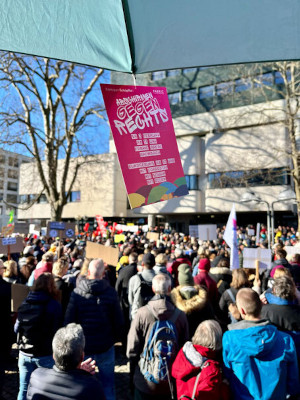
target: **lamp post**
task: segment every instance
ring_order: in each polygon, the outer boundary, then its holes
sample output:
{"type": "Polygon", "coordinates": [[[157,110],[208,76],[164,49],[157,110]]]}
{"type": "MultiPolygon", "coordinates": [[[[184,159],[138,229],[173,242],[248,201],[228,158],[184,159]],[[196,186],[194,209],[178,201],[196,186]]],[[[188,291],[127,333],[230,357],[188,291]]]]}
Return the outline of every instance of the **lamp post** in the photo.
{"type": "Polygon", "coordinates": [[[296,195],[294,191],[292,189],[288,188],[279,193],[278,198],[278,200],[273,201],[271,204],[271,221],[272,229],[271,227],[272,233],[271,237],[272,245],[274,244],[274,231],[275,227],[274,208],[274,204],[281,202],[290,201],[296,201],[296,195]]]}
{"type": "Polygon", "coordinates": [[[240,200],[240,203],[253,202],[266,204],[267,208],[267,222],[268,242],[268,247],[270,250],[271,246],[271,235],[272,237],[271,232],[270,226],[271,214],[270,204],[267,201],[263,200],[252,191],[246,191],[242,196],[240,200]]]}

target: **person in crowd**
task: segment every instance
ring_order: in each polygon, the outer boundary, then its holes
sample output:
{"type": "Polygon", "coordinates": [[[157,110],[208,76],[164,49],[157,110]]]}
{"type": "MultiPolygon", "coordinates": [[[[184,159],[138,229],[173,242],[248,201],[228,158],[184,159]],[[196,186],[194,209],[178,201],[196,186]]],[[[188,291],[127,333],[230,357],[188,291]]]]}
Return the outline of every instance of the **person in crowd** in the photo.
{"type": "Polygon", "coordinates": [[[178,268],[178,276],[179,286],[173,289],[171,293],[171,298],[174,305],[186,314],[188,320],[190,336],[193,336],[198,326],[202,321],[215,318],[213,309],[208,299],[208,295],[206,289],[194,284],[194,279],[191,272],[190,266],[187,264],[181,264],[178,268]]]}
{"type": "Polygon", "coordinates": [[[135,400],[144,399],[167,400],[171,399],[171,392],[168,380],[157,383],[150,382],[145,378],[140,369],[139,363],[141,355],[148,341],[151,329],[156,321],[165,321],[173,318],[177,333],[177,338],[179,349],[188,340],[189,336],[187,319],[185,313],[179,310],[174,306],[169,297],[171,290],[171,281],[167,274],[158,274],[153,278],[152,285],[155,296],[151,299],[147,305],[140,308],[137,312],[135,317],[132,322],[128,336],[127,350],[127,354],[130,364],[130,376],[135,388],[135,400]]]}
{"type": "Polygon", "coordinates": [[[18,315],[14,330],[17,334],[17,340],[19,351],[19,358],[18,362],[20,383],[19,386],[18,400],[25,400],[26,398],[28,385],[31,373],[40,366],[51,368],[53,363],[51,343],[55,333],[62,324],[62,311],[60,303],[57,301],[58,295],[52,274],[48,273],[44,273],[39,276],[35,282],[32,290],[18,309],[18,315]]]}
{"type": "MultiPolygon", "coordinates": [[[[225,291],[226,290],[230,288],[230,285],[232,281],[232,272],[229,267],[230,265],[230,261],[226,258],[222,258],[219,262],[217,266],[215,267],[211,267],[209,274],[210,277],[216,282],[218,289],[219,295],[222,296],[222,295],[225,291]]],[[[212,266],[212,262],[211,265],[212,266]]]]}
{"type": "Polygon", "coordinates": [[[223,314],[223,318],[227,323],[231,322],[233,323],[241,319],[239,312],[235,306],[236,302],[236,296],[239,290],[245,287],[249,287],[249,283],[247,275],[244,269],[235,269],[232,273],[232,281],[230,285],[230,288],[226,290],[223,294],[220,299],[219,304],[220,309],[223,314]]]}
{"type": "Polygon", "coordinates": [[[288,268],[290,268],[291,267],[289,263],[286,258],[287,254],[285,250],[283,248],[279,247],[278,246],[275,250],[275,259],[272,265],[271,275],[272,277],[276,269],[276,267],[281,266],[288,268]]]}
{"type": "Polygon", "coordinates": [[[54,336],[52,344],[53,352],[53,357],[55,364],[52,369],[38,368],[31,374],[27,396],[27,400],[56,400],[59,398],[66,400],[90,400],[94,399],[101,400],[105,400],[105,398],[102,387],[99,381],[93,376],[95,372],[95,362],[90,359],[84,360],[85,337],[81,326],[74,323],[72,323],[64,327],[59,329],[54,336]]]}
{"type": "Polygon", "coordinates": [[[223,351],[224,373],[229,382],[234,399],[238,400],[242,399],[257,400],[284,399],[289,395],[297,395],[300,393],[298,365],[295,345],[291,336],[286,333],[279,331],[275,326],[270,324],[267,320],[261,319],[261,310],[262,306],[258,294],[250,288],[243,288],[238,291],[236,299],[237,306],[243,320],[228,326],[229,330],[223,335],[223,351]]]}
{"type": "Polygon", "coordinates": [[[86,278],[87,277],[89,265],[92,260],[92,259],[89,258],[85,258],[83,262],[82,266],[80,270],[80,272],[77,276],[76,281],[76,288],[79,285],[80,281],[86,278]]]}
{"type": "MultiPolygon", "coordinates": [[[[36,258],[39,263],[42,259],[43,254],[44,255],[43,249],[42,251],[43,244],[41,240],[41,239],[36,238],[34,242],[34,253],[33,253],[36,258]]],[[[49,272],[51,271],[46,271],[49,272]]]]}
{"type": "Polygon", "coordinates": [[[159,274],[164,273],[168,275],[171,279],[172,283],[172,287],[174,286],[173,281],[172,275],[170,273],[167,269],[166,264],[167,266],[168,259],[165,253],[159,253],[155,258],[155,265],[153,269],[155,273],[155,274],[159,274]]]}
{"type": "Polygon", "coordinates": [[[216,310],[218,308],[219,296],[216,282],[209,276],[210,266],[210,260],[206,258],[202,258],[199,262],[198,269],[198,273],[194,279],[195,284],[201,286],[205,286],[207,289],[208,293],[208,297],[211,303],[216,310]]]}
{"type": "Polygon", "coordinates": [[[38,264],[36,268],[32,273],[28,281],[28,286],[33,286],[35,280],[42,274],[46,272],[52,273],[54,254],[50,251],[44,254],[43,253],[42,259],[38,264]]]}
{"type": "Polygon", "coordinates": [[[209,258],[209,253],[208,249],[204,246],[201,246],[198,248],[197,255],[194,259],[192,263],[192,269],[194,278],[197,275],[198,271],[198,266],[200,259],[205,258],[209,258]]]}
{"type": "Polygon", "coordinates": [[[230,400],[229,386],[223,382],[223,378],[221,369],[220,356],[222,345],[222,330],[218,322],[213,320],[204,320],[197,328],[192,338],[192,341],[188,341],[179,352],[172,366],[172,376],[176,379],[177,399],[190,398],[197,400],[230,400]]]}
{"type": "Polygon", "coordinates": [[[37,262],[35,257],[31,256],[27,257],[23,257],[23,258],[19,260],[20,272],[19,277],[20,275],[20,283],[24,284],[28,284],[27,283],[32,273],[36,266],[37,262]],[[22,259],[22,263],[21,261],[22,259]]]}
{"type": "Polygon", "coordinates": [[[73,287],[66,282],[63,278],[67,273],[68,269],[68,261],[64,258],[60,258],[53,264],[52,275],[53,273],[56,288],[60,291],[61,302],[63,313],[64,315],[66,310],[73,287]]]}
{"type": "Polygon", "coordinates": [[[5,268],[1,259],[0,261],[0,305],[1,303],[0,312],[1,325],[0,334],[1,345],[0,358],[0,398],[1,398],[3,386],[4,386],[5,367],[10,357],[11,347],[13,340],[13,334],[11,314],[11,284],[3,279],[3,275],[5,271],[5,268]]]}
{"type": "Polygon", "coordinates": [[[143,268],[141,273],[134,276],[129,280],[128,299],[130,306],[130,314],[132,321],[136,314],[138,309],[146,304],[153,295],[152,288],[152,281],[155,275],[153,268],[155,264],[155,258],[153,254],[149,253],[143,255],[142,268],[143,268]]]}
{"type": "Polygon", "coordinates": [[[4,270],[3,278],[4,280],[10,283],[18,283],[19,281],[17,264],[16,261],[12,260],[8,260],[4,262],[5,272],[4,270]]]}
{"type": "Polygon", "coordinates": [[[175,257],[176,257],[172,264],[168,267],[167,268],[168,271],[171,275],[174,281],[175,287],[178,286],[178,269],[179,265],[184,263],[189,265],[190,267],[191,265],[191,263],[188,257],[183,255],[183,250],[179,248],[175,248],[174,253],[175,257]]]}
{"type": "Polygon", "coordinates": [[[65,325],[74,322],[82,326],[86,339],[86,344],[85,351],[87,355],[95,360],[99,370],[98,377],[101,383],[107,400],[115,400],[115,392],[114,369],[115,360],[114,343],[121,339],[123,328],[123,316],[116,291],[109,284],[107,280],[103,279],[105,272],[105,267],[102,259],[95,259],[90,262],[86,278],[81,280],[72,293],[70,299],[65,316],[65,325]]]}
{"type": "Polygon", "coordinates": [[[67,284],[73,288],[77,287],[76,286],[76,282],[77,278],[80,273],[84,261],[83,258],[79,258],[74,261],[71,271],[70,269],[67,274],[63,276],[64,281],[68,283],[67,284]]]}
{"type": "Polygon", "coordinates": [[[293,255],[290,261],[290,266],[291,264],[290,270],[294,280],[295,284],[298,289],[300,289],[300,254],[297,253],[293,255]]]}

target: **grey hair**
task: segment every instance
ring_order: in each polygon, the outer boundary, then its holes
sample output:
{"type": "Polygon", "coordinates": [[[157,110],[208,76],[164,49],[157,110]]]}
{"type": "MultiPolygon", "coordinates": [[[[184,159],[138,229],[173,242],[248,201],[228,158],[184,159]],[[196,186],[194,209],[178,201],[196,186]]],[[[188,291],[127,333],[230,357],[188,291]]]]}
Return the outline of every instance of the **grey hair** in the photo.
{"type": "Polygon", "coordinates": [[[174,253],[176,257],[184,256],[183,255],[183,250],[179,248],[175,248],[174,253]]]}
{"type": "Polygon", "coordinates": [[[153,290],[155,294],[166,295],[168,294],[171,287],[171,281],[170,277],[166,274],[158,274],[153,278],[152,283],[153,290]]]}
{"type": "Polygon", "coordinates": [[[293,279],[288,276],[282,276],[275,279],[274,282],[272,291],[274,295],[283,299],[290,300],[294,300],[296,296],[295,289],[295,285],[293,279]]]}
{"type": "Polygon", "coordinates": [[[192,343],[196,345],[200,345],[208,348],[214,350],[220,350],[222,347],[222,330],[220,325],[217,321],[213,320],[206,320],[201,323],[198,326],[192,339],[192,343]]]}
{"type": "Polygon", "coordinates": [[[66,326],[58,330],[55,335],[52,342],[53,356],[57,368],[63,371],[66,371],[76,369],[81,361],[84,353],[85,342],[85,338],[83,330],[81,326],[75,323],[71,323],[66,326]]]}

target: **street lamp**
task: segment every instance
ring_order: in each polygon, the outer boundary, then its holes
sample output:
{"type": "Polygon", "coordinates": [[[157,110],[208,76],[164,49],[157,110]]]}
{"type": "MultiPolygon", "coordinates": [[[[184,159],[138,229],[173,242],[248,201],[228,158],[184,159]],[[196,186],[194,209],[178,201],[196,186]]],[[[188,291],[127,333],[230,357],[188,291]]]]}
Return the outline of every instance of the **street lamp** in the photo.
{"type": "Polygon", "coordinates": [[[274,208],[274,204],[281,202],[290,201],[296,201],[296,195],[294,191],[292,189],[288,188],[279,193],[278,198],[278,200],[273,201],[271,204],[271,211],[272,237],[272,246],[274,243],[274,231],[275,227],[274,208]]]}
{"type": "Polygon", "coordinates": [[[263,200],[252,191],[247,191],[241,196],[240,203],[254,202],[258,203],[262,203],[266,204],[267,208],[267,223],[268,241],[268,247],[270,250],[271,242],[270,220],[271,218],[270,205],[267,201],[263,200]]]}

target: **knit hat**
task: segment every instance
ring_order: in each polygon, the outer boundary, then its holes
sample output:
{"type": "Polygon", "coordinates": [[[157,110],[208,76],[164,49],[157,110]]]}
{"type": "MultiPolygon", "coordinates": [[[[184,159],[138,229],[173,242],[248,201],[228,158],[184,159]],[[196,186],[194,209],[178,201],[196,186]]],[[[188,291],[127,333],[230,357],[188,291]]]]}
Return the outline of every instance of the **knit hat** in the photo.
{"type": "Polygon", "coordinates": [[[180,264],[178,268],[178,279],[179,285],[184,286],[194,286],[194,280],[192,275],[190,266],[187,264],[180,264]]]}
{"type": "Polygon", "coordinates": [[[210,268],[210,260],[206,258],[202,258],[204,259],[200,259],[198,267],[199,270],[204,270],[208,272],[209,272],[210,268]]]}

